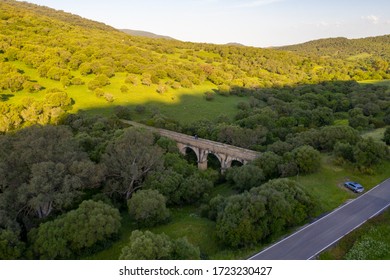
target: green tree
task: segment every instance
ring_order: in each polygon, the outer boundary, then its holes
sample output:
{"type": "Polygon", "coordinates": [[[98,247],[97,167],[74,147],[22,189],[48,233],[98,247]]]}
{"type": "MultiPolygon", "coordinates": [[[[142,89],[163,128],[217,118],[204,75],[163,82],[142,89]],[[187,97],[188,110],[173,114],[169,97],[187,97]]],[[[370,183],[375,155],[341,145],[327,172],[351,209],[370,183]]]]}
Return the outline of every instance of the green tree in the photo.
{"type": "Polygon", "coordinates": [[[138,230],[132,232],[128,246],[123,247],[122,252],[119,258],[121,260],[171,260],[175,259],[182,260],[195,260],[200,259],[200,254],[199,249],[188,242],[186,238],[180,238],[176,240],[172,240],[165,234],[154,234],[149,231],[142,232],[138,230]]]}
{"type": "Polygon", "coordinates": [[[128,206],[130,216],[134,218],[140,225],[145,226],[155,226],[155,225],[167,222],[170,216],[170,212],[166,207],[166,198],[156,190],[147,189],[149,190],[140,190],[137,192],[129,199],[127,204],[128,206]]]}
{"type": "Polygon", "coordinates": [[[254,164],[260,168],[263,172],[265,179],[271,179],[279,177],[279,171],[278,167],[282,162],[282,157],[272,152],[265,152],[260,155],[254,162],[254,164]]]}
{"type": "Polygon", "coordinates": [[[358,167],[363,169],[370,168],[379,163],[383,160],[388,157],[389,151],[386,145],[382,142],[376,142],[372,137],[367,139],[361,139],[356,145],[353,152],[356,163],[358,167]]]}
{"type": "Polygon", "coordinates": [[[360,129],[367,128],[369,125],[369,118],[365,116],[364,117],[363,110],[360,108],[354,108],[349,111],[349,120],[348,118],[349,124],[350,126],[356,129],[360,129]]]}
{"type": "Polygon", "coordinates": [[[120,89],[122,93],[128,93],[129,89],[126,85],[122,85],[120,89]]]}
{"type": "Polygon", "coordinates": [[[118,210],[100,201],[87,200],[82,202],[78,209],[71,211],[64,215],[54,220],[42,224],[37,228],[30,231],[28,238],[31,244],[31,250],[33,255],[41,259],[66,259],[78,254],[85,249],[90,248],[99,242],[103,242],[118,232],[121,225],[121,217],[118,210]]]}
{"type": "Polygon", "coordinates": [[[132,232],[128,246],[123,247],[119,260],[157,260],[170,259],[173,250],[172,245],[168,236],[164,234],[154,234],[149,231],[143,232],[137,230],[132,232]]]}
{"type": "Polygon", "coordinates": [[[248,193],[244,193],[242,194],[229,197],[223,210],[217,217],[216,226],[217,235],[221,241],[231,247],[241,247],[253,244],[255,244],[267,235],[268,231],[266,223],[264,218],[267,214],[265,206],[265,199],[259,196],[252,196],[248,193]]]}
{"type": "MultiPolygon", "coordinates": [[[[287,179],[276,179],[268,182],[257,188],[251,190],[251,195],[259,195],[267,198],[267,206],[269,217],[274,215],[276,220],[278,217],[285,220],[285,226],[289,227],[298,225],[304,222],[307,218],[311,217],[315,209],[315,203],[313,197],[306,191],[303,188],[300,184],[293,180],[287,179]],[[274,192],[281,193],[275,195],[274,192]],[[279,198],[283,196],[283,199],[279,198]]],[[[271,218],[270,224],[278,221],[271,218]]]]}
{"type": "Polygon", "coordinates": [[[45,126],[43,127],[31,127],[12,134],[0,137],[0,174],[3,174],[1,181],[2,191],[7,197],[12,198],[4,201],[6,207],[19,210],[19,217],[29,217],[33,215],[39,218],[46,218],[54,211],[62,211],[82,195],[83,190],[100,186],[100,183],[104,176],[104,169],[90,161],[87,154],[80,149],[69,128],[62,126],[45,126]]]}
{"type": "Polygon", "coordinates": [[[11,230],[7,229],[0,229],[0,259],[3,260],[14,260],[18,259],[23,256],[22,255],[25,247],[25,244],[19,240],[19,238],[18,234],[11,230]]]}
{"type": "Polygon", "coordinates": [[[199,260],[200,258],[200,252],[199,248],[191,244],[186,237],[181,237],[183,238],[176,239],[173,243],[173,250],[172,259],[179,260],[199,260]]]}
{"type": "Polygon", "coordinates": [[[226,179],[232,183],[235,189],[242,191],[248,190],[254,187],[260,186],[264,182],[265,178],[263,172],[263,170],[258,167],[254,165],[246,165],[239,167],[235,167],[228,169],[226,175],[226,179]]]}
{"type": "Polygon", "coordinates": [[[213,183],[209,180],[205,178],[204,178],[198,173],[195,174],[185,179],[182,183],[179,190],[178,190],[180,194],[180,201],[186,203],[193,203],[198,201],[203,197],[205,193],[209,193],[213,187],[213,183]]]}
{"type": "Polygon", "coordinates": [[[321,157],[319,152],[312,147],[307,145],[294,149],[293,152],[294,158],[300,172],[304,174],[309,174],[318,171],[321,165],[321,157]]]}
{"type": "Polygon", "coordinates": [[[337,142],[335,146],[334,147],[334,156],[342,158],[350,162],[354,162],[355,161],[354,154],[354,146],[348,143],[337,142]]]}
{"type": "Polygon", "coordinates": [[[216,224],[217,236],[227,245],[233,247],[242,247],[257,243],[270,236],[278,234],[282,232],[289,227],[298,225],[304,222],[314,211],[314,203],[312,198],[294,181],[286,179],[276,179],[268,182],[259,187],[253,188],[248,192],[238,195],[232,196],[226,199],[218,198],[212,202],[210,215],[216,217],[216,224]]]}
{"type": "Polygon", "coordinates": [[[184,176],[170,169],[163,172],[151,172],[146,179],[143,187],[147,189],[154,189],[158,191],[162,194],[167,198],[167,204],[181,204],[181,194],[180,187],[184,180],[184,176]]]}
{"type": "Polygon", "coordinates": [[[162,149],[154,144],[154,138],[152,132],[141,130],[134,128],[129,128],[124,131],[123,135],[108,144],[105,152],[102,157],[102,161],[105,165],[107,167],[108,175],[106,186],[106,191],[111,194],[118,194],[127,200],[130,198],[134,191],[140,188],[147,174],[152,171],[156,170],[162,166],[162,149]]]}

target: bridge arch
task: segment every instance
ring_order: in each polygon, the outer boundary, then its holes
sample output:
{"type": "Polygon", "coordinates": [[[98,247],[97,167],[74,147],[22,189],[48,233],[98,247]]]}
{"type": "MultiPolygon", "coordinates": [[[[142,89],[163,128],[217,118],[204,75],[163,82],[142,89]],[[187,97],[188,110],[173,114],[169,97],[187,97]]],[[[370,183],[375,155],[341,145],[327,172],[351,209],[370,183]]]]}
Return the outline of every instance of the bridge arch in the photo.
{"type": "Polygon", "coordinates": [[[238,167],[244,165],[244,161],[239,159],[234,159],[230,162],[229,166],[232,167],[236,166],[238,167]]]}
{"type": "Polygon", "coordinates": [[[220,154],[212,152],[213,151],[207,151],[207,152],[205,156],[207,161],[208,167],[217,168],[215,169],[220,170],[222,169],[222,165],[223,159],[222,159],[220,154]],[[218,165],[216,165],[216,162],[218,162],[218,165]]]}

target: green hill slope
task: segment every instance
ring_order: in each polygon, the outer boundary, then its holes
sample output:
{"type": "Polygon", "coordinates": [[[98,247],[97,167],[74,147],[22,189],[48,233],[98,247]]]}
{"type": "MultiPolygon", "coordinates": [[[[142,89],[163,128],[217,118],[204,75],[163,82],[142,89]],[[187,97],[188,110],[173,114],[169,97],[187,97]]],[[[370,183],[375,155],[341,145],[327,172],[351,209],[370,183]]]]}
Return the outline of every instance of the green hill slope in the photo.
{"type": "Polygon", "coordinates": [[[31,4],[9,0],[0,1],[0,110],[2,114],[0,118],[0,132],[36,123],[57,122],[63,112],[84,109],[108,108],[116,105],[165,104],[178,104],[187,95],[200,97],[195,106],[193,99],[190,103],[194,111],[189,111],[185,105],[180,112],[175,112],[174,117],[179,118],[185,114],[195,114],[200,107],[215,108],[203,98],[205,91],[219,102],[218,109],[213,116],[232,109],[237,102],[227,102],[230,109],[224,108],[224,102],[215,93],[223,95],[245,95],[247,89],[279,87],[284,85],[311,84],[327,80],[374,79],[390,78],[389,72],[383,67],[379,69],[376,62],[365,60],[342,59],[337,57],[324,57],[298,52],[260,48],[188,43],[177,41],[130,36],[104,24],[85,19],[78,16],[31,4]]]}
{"type": "Polygon", "coordinates": [[[372,66],[377,71],[389,71],[390,51],[390,35],[383,35],[385,36],[371,37],[359,39],[335,38],[316,40],[301,44],[277,48],[280,50],[292,51],[299,54],[317,57],[328,57],[361,62],[372,66]]]}
{"type": "Polygon", "coordinates": [[[121,29],[119,30],[130,35],[144,37],[158,39],[162,39],[175,40],[177,40],[173,38],[168,36],[160,35],[150,32],[138,30],[126,29],[121,29]]]}

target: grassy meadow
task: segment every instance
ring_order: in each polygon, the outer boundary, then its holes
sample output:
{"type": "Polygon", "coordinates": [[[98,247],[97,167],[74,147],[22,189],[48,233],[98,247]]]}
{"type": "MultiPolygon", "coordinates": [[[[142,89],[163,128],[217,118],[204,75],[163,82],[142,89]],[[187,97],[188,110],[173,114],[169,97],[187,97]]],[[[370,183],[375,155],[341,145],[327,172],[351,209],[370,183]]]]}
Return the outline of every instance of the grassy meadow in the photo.
{"type": "MultiPolygon", "coordinates": [[[[157,93],[157,85],[146,86],[141,84],[135,85],[125,83],[127,73],[116,73],[114,77],[110,78],[110,85],[103,87],[104,92],[109,93],[114,97],[114,102],[107,102],[104,98],[98,97],[88,87],[88,83],[97,76],[93,74],[83,77],[77,70],[71,73],[74,77],[82,79],[85,83],[84,85],[73,85],[65,87],[58,81],[40,77],[37,70],[27,66],[21,62],[16,61],[12,64],[46,89],[52,89],[56,88],[65,91],[74,102],[71,113],[76,113],[81,110],[89,112],[92,114],[111,115],[115,106],[124,106],[133,109],[138,105],[142,105],[146,107],[146,113],[158,107],[158,111],[167,117],[178,121],[184,124],[204,119],[215,119],[221,115],[232,117],[238,111],[237,104],[247,98],[234,96],[226,97],[216,94],[211,101],[207,101],[205,97],[205,92],[214,92],[216,86],[210,82],[206,82],[201,85],[197,85],[190,88],[181,88],[177,89],[169,88],[165,93],[157,93]],[[122,92],[120,88],[125,84],[128,88],[128,92],[122,92]]],[[[31,97],[37,100],[42,100],[45,94],[45,90],[35,93],[29,93],[25,89],[16,93],[4,92],[3,95],[7,97],[6,103],[15,104],[21,104],[25,98],[31,97]]],[[[143,115],[138,115],[134,117],[138,120],[142,120],[143,115]]]]}

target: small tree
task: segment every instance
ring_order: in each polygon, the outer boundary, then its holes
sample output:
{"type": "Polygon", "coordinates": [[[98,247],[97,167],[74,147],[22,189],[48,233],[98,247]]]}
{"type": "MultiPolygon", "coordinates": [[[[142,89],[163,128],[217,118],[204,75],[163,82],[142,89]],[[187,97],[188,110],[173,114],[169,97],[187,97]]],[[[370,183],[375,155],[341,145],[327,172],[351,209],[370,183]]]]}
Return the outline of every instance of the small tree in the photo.
{"type": "Polygon", "coordinates": [[[102,157],[102,162],[107,166],[108,176],[106,187],[106,191],[111,194],[115,194],[116,193],[122,196],[127,200],[130,198],[134,191],[141,187],[141,184],[149,172],[158,169],[162,164],[162,149],[154,144],[154,137],[152,133],[148,131],[139,130],[135,128],[130,128],[125,130],[122,136],[109,143],[106,149],[105,153],[102,157]]]}
{"type": "Polygon", "coordinates": [[[262,169],[254,165],[246,165],[239,167],[234,167],[228,170],[226,176],[227,180],[233,183],[234,188],[240,191],[250,190],[251,188],[260,186],[264,181],[265,177],[264,177],[262,169]]]}
{"type": "Polygon", "coordinates": [[[28,236],[29,240],[32,244],[31,249],[34,255],[42,259],[66,259],[79,252],[109,238],[114,234],[118,232],[121,225],[121,218],[118,210],[100,201],[95,201],[89,200],[81,203],[78,209],[71,211],[55,220],[47,222],[42,224],[36,229],[31,230],[28,236]]]}
{"type": "Polygon", "coordinates": [[[370,168],[379,163],[389,155],[389,151],[386,145],[382,142],[376,142],[372,137],[367,139],[361,139],[356,145],[353,152],[356,163],[359,168],[363,169],[370,168]]]}
{"type": "Polygon", "coordinates": [[[19,240],[19,237],[17,233],[11,230],[5,229],[0,229],[0,259],[3,260],[15,260],[21,257],[24,249],[24,243],[19,240]]]}
{"type": "Polygon", "coordinates": [[[140,224],[143,226],[149,226],[149,227],[166,222],[170,218],[170,213],[166,206],[166,198],[156,190],[141,190],[137,192],[129,199],[127,203],[130,215],[140,224]]]}
{"type": "Polygon", "coordinates": [[[132,232],[130,239],[129,244],[122,249],[122,252],[119,258],[121,260],[171,260],[175,259],[182,260],[195,260],[200,259],[200,253],[199,249],[188,242],[186,238],[182,238],[175,240],[170,239],[166,234],[154,234],[149,231],[142,232],[138,230],[132,232]]]}
{"type": "Polygon", "coordinates": [[[126,93],[130,90],[129,89],[126,85],[122,85],[120,89],[122,93],[126,93]]]}
{"type": "Polygon", "coordinates": [[[304,174],[308,174],[313,173],[319,170],[321,163],[321,157],[319,152],[312,147],[307,145],[299,147],[293,150],[293,155],[300,172],[304,174]]]}

